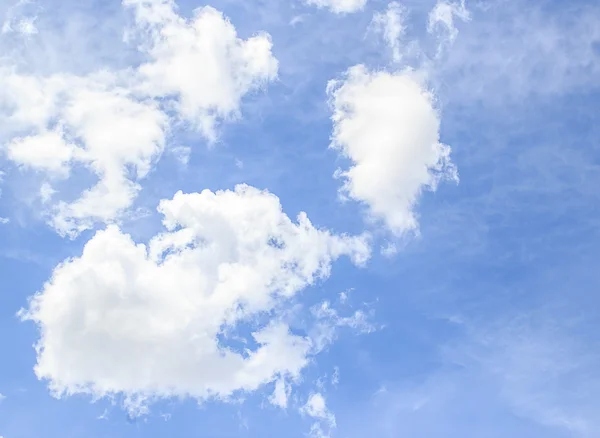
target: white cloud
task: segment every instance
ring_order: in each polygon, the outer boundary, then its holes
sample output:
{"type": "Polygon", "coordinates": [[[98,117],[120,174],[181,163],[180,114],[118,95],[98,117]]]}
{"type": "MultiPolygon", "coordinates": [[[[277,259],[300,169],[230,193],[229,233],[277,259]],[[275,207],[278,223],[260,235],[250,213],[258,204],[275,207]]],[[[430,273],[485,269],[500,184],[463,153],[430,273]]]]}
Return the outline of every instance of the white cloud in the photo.
{"type": "Polygon", "coordinates": [[[175,97],[177,109],[182,117],[196,125],[209,140],[215,140],[217,135],[216,127],[219,121],[234,118],[239,115],[241,99],[247,93],[276,78],[279,64],[271,52],[272,43],[269,34],[261,33],[246,40],[238,38],[234,26],[218,11],[211,7],[203,7],[195,10],[193,19],[188,21],[175,13],[173,2],[168,0],[124,0],[124,5],[134,8],[137,26],[149,40],[142,41],[141,50],[149,55],[151,61],[142,65],[139,69],[141,77],[140,89],[152,97],[175,97]]]}
{"type": "Polygon", "coordinates": [[[0,98],[4,107],[6,119],[0,131],[5,136],[17,132],[36,130],[40,131],[47,127],[57,110],[59,97],[64,90],[68,89],[68,81],[73,78],[61,75],[56,75],[45,78],[28,75],[19,74],[15,68],[8,68],[3,66],[0,70],[0,76],[2,80],[3,86],[0,90],[0,98]]]}
{"type": "Polygon", "coordinates": [[[27,0],[20,0],[12,6],[7,9],[5,21],[2,23],[1,34],[6,34],[16,32],[24,36],[30,36],[38,33],[38,29],[35,25],[38,16],[32,15],[33,10],[38,10],[39,8],[33,1],[27,0]]]}
{"type": "Polygon", "coordinates": [[[339,293],[339,301],[341,304],[345,304],[348,301],[350,293],[353,292],[353,289],[349,289],[339,293]]]}
{"type": "Polygon", "coordinates": [[[391,258],[397,254],[399,250],[397,245],[395,243],[391,242],[386,242],[386,244],[382,246],[380,251],[383,256],[387,258],[391,258]]]}
{"type": "Polygon", "coordinates": [[[572,436],[586,438],[596,436],[600,423],[597,413],[600,406],[597,395],[600,388],[600,375],[597,371],[600,357],[595,352],[595,340],[590,344],[583,334],[583,319],[565,317],[563,321],[554,314],[549,316],[539,312],[533,312],[516,318],[505,318],[488,325],[467,325],[468,337],[445,347],[444,352],[447,360],[460,364],[467,371],[479,375],[480,382],[486,379],[497,388],[499,398],[521,416],[530,419],[539,424],[567,432],[572,436]]]}
{"type": "Polygon", "coordinates": [[[373,435],[389,437],[408,436],[446,437],[451,436],[483,436],[492,438],[541,436],[552,437],[595,438],[600,427],[598,394],[600,390],[599,356],[597,352],[597,340],[592,336],[595,319],[588,319],[579,312],[575,315],[563,313],[564,306],[554,307],[551,312],[529,309],[519,312],[517,316],[497,318],[489,315],[480,315],[476,323],[468,317],[452,317],[448,320],[458,325],[451,330],[463,328],[465,334],[440,345],[442,365],[422,379],[401,380],[378,392],[369,402],[374,416],[364,422],[373,435]],[[499,426],[492,431],[489,427],[490,422],[499,426]],[[473,418],[487,418],[484,422],[473,421],[473,418]]]}
{"type": "Polygon", "coordinates": [[[331,385],[335,387],[336,386],[339,384],[340,377],[339,376],[339,367],[335,366],[337,367],[334,367],[334,371],[332,376],[331,379],[331,385]]]}
{"type": "Polygon", "coordinates": [[[326,8],[330,10],[335,13],[339,14],[356,12],[362,10],[365,6],[368,0],[305,0],[307,4],[315,6],[321,8],[326,8]]]}
{"type": "MultiPolygon", "coordinates": [[[[233,191],[176,194],[173,199],[161,201],[159,208],[167,231],[156,236],[146,245],[136,243],[114,225],[98,233],[86,244],[81,256],[67,260],[57,267],[41,292],[33,296],[28,311],[22,311],[22,317],[36,322],[40,330],[35,371],[38,378],[47,380],[51,391],[58,396],[85,393],[98,397],[120,394],[125,396],[125,407],[134,415],[147,412],[147,402],[156,398],[177,396],[204,399],[211,397],[225,399],[238,391],[252,391],[269,382],[297,376],[317,349],[311,338],[291,333],[283,319],[277,316],[280,306],[308,285],[329,275],[332,261],[345,254],[357,264],[363,264],[370,255],[366,237],[339,236],[314,228],[303,212],[295,224],[283,213],[277,196],[241,184],[233,191]],[[239,353],[222,343],[241,323],[251,325],[243,337],[257,345],[239,353]],[[269,316],[269,321],[256,327],[258,315],[269,316]]],[[[276,400],[284,403],[280,393],[276,400]]]]}
{"type": "Polygon", "coordinates": [[[461,29],[461,33],[446,56],[438,72],[441,81],[453,84],[445,90],[445,99],[468,104],[481,101],[502,108],[509,104],[517,104],[534,96],[559,96],[574,92],[587,92],[600,86],[600,64],[598,54],[600,43],[600,6],[593,2],[557,2],[557,8],[546,8],[544,4],[521,1],[512,2],[493,0],[485,3],[487,8],[472,6],[473,20],[461,29]]]}
{"type": "Polygon", "coordinates": [[[170,149],[171,154],[175,157],[175,158],[182,166],[186,166],[188,165],[191,153],[191,148],[187,146],[178,146],[170,149]]]}
{"type": "Polygon", "coordinates": [[[392,58],[396,63],[402,60],[401,46],[401,39],[405,32],[405,23],[404,23],[406,12],[404,7],[398,2],[390,2],[387,9],[384,13],[378,12],[374,15],[372,23],[375,30],[381,34],[385,42],[390,48],[392,52],[392,58]]]}
{"type": "Polygon", "coordinates": [[[288,404],[288,400],[291,392],[291,388],[284,378],[280,378],[275,382],[275,386],[274,391],[268,400],[274,405],[283,409],[287,408],[288,404]]]}
{"type": "Polygon", "coordinates": [[[10,219],[5,217],[0,217],[0,224],[5,225],[9,223],[10,223],[10,219]]]}
{"type": "Polygon", "coordinates": [[[29,35],[33,35],[38,33],[38,29],[35,25],[35,21],[37,20],[37,17],[29,17],[20,20],[17,25],[17,30],[20,34],[28,36],[29,35]]]}
{"type": "Polygon", "coordinates": [[[44,171],[60,176],[68,176],[70,168],[70,163],[77,149],[73,144],[67,143],[61,130],[59,129],[38,133],[40,134],[14,138],[7,146],[7,154],[9,159],[22,166],[44,171]]]}
{"type": "Polygon", "coordinates": [[[27,36],[33,35],[38,33],[38,30],[35,24],[37,17],[30,17],[24,18],[12,23],[7,21],[3,25],[2,29],[2,33],[16,32],[22,35],[27,36]]]}
{"type": "Polygon", "coordinates": [[[327,300],[319,305],[314,306],[311,310],[316,321],[311,330],[311,336],[318,350],[320,350],[332,343],[335,339],[340,328],[347,327],[352,329],[358,333],[365,334],[373,332],[377,329],[369,320],[369,315],[361,310],[357,310],[350,316],[344,317],[339,315],[337,311],[331,305],[327,300]]]}
{"type": "Polygon", "coordinates": [[[314,418],[323,419],[330,421],[335,425],[335,417],[331,414],[327,408],[325,399],[323,395],[319,393],[312,393],[309,397],[306,403],[302,408],[302,413],[303,413],[314,418]]]}
{"type": "Polygon", "coordinates": [[[33,131],[30,135],[15,137],[5,146],[7,157],[20,166],[46,172],[48,177],[67,178],[73,165],[82,165],[98,177],[98,183],[82,193],[80,198],[70,202],[62,200],[50,207],[50,222],[60,234],[73,236],[99,222],[110,222],[131,205],[139,190],[135,181],[144,178],[149,171],[153,162],[163,151],[168,123],[168,119],[153,101],[137,99],[126,87],[118,85],[120,78],[112,73],[101,73],[85,77],[58,75],[48,78],[21,75],[4,70],[4,77],[9,85],[3,97],[12,110],[8,118],[9,125],[16,131],[33,131]],[[28,112],[29,105],[39,105],[36,111],[28,112]]]}
{"type": "Polygon", "coordinates": [[[108,409],[104,409],[103,413],[95,419],[100,420],[108,420],[109,418],[109,414],[108,409]]]}
{"type": "Polygon", "coordinates": [[[41,202],[44,204],[48,203],[52,198],[56,191],[48,182],[43,182],[40,188],[39,195],[41,202]]]}
{"type": "Polygon", "coordinates": [[[440,32],[442,39],[438,51],[438,55],[445,46],[454,42],[458,34],[458,30],[455,24],[455,17],[465,21],[470,20],[470,14],[465,5],[465,0],[460,0],[460,2],[450,2],[446,0],[439,0],[429,14],[428,23],[428,31],[431,33],[440,32]]]}
{"type": "Polygon", "coordinates": [[[300,410],[302,414],[309,416],[319,421],[313,424],[309,435],[316,438],[324,438],[330,436],[330,431],[336,427],[336,420],[334,415],[327,407],[324,396],[320,393],[312,393],[309,397],[305,405],[300,410]],[[328,432],[324,432],[324,427],[328,432]]]}
{"type": "Polygon", "coordinates": [[[305,15],[296,15],[290,20],[289,25],[291,26],[295,26],[298,24],[303,23],[305,19],[305,15]]]}
{"type": "Polygon", "coordinates": [[[421,79],[414,71],[406,70],[392,73],[384,72],[370,72],[361,64],[350,69],[343,79],[329,82],[328,92],[333,113],[332,118],[334,126],[331,146],[351,160],[352,164],[348,170],[337,172],[337,176],[344,180],[342,194],[367,205],[371,217],[382,221],[396,235],[418,230],[418,223],[414,208],[423,189],[435,190],[439,181],[444,178],[457,180],[457,172],[450,160],[450,147],[439,142],[440,122],[432,94],[425,89],[421,79]]]}
{"type": "MultiPolygon", "coordinates": [[[[277,76],[277,60],[272,56],[270,37],[264,33],[245,40],[237,38],[235,28],[221,13],[209,7],[197,9],[193,20],[189,21],[176,14],[174,2],[165,0],[140,1],[126,0],[123,4],[135,8],[136,28],[140,35],[140,49],[150,60],[134,70],[118,71],[102,71],[85,76],[58,74],[47,77],[21,74],[14,68],[0,68],[0,79],[4,85],[0,93],[0,108],[4,110],[6,123],[0,127],[0,137],[8,139],[3,148],[8,158],[21,167],[47,173],[48,178],[69,178],[73,166],[83,166],[98,178],[97,184],[84,190],[78,199],[67,199],[56,191],[52,203],[49,196],[41,195],[48,203],[49,222],[62,235],[74,236],[98,223],[113,223],[131,206],[141,189],[138,182],[146,176],[164,149],[171,122],[169,115],[175,107],[181,117],[195,124],[210,141],[216,140],[219,122],[239,116],[241,100],[244,95],[277,76]]],[[[189,150],[179,149],[176,154],[183,163],[187,161],[189,150]]]]}

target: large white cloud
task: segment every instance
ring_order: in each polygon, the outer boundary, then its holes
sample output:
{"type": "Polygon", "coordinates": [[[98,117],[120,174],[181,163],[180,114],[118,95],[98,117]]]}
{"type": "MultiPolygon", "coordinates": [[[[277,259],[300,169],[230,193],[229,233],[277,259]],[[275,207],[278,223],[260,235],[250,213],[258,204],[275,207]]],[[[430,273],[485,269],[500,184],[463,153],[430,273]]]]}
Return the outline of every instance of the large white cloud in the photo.
{"type": "Polygon", "coordinates": [[[307,4],[315,6],[321,8],[327,8],[333,12],[338,14],[345,13],[349,13],[356,12],[362,10],[365,6],[368,0],[305,0],[307,4]]]}
{"type": "MultiPolygon", "coordinates": [[[[41,333],[37,348],[38,358],[35,372],[39,378],[46,379],[55,395],[85,393],[100,397],[119,393],[127,397],[129,410],[141,412],[146,400],[161,397],[226,398],[237,391],[251,391],[268,382],[295,377],[319,348],[309,335],[292,334],[279,310],[287,300],[309,285],[328,276],[332,262],[340,256],[347,255],[357,264],[363,264],[370,255],[366,237],[338,236],[314,227],[303,212],[294,223],[283,212],[277,196],[241,184],[233,191],[176,194],[172,200],[163,200],[159,207],[167,231],[157,235],[146,245],[136,243],[114,225],[98,233],[86,244],[81,256],[66,260],[58,266],[42,290],[31,299],[29,309],[22,312],[23,318],[36,321],[41,333]],[[245,337],[246,348],[243,353],[227,346],[230,336],[245,337]],[[240,324],[246,324],[248,333],[239,330],[240,324]]],[[[285,404],[281,395],[278,404],[285,404]]]]}
{"type": "Polygon", "coordinates": [[[272,55],[269,35],[261,34],[245,40],[237,38],[235,28],[220,12],[208,7],[196,10],[194,19],[189,21],[177,15],[173,1],[143,1],[125,0],[124,5],[134,8],[140,49],[149,60],[135,69],[123,71],[103,71],[83,76],[59,73],[44,77],[21,73],[15,68],[1,68],[0,112],[5,116],[5,123],[0,126],[0,136],[6,156],[19,166],[41,172],[49,181],[43,183],[52,189],[53,199],[48,203],[50,222],[60,234],[73,236],[97,223],[111,223],[120,217],[132,204],[140,189],[138,181],[145,177],[164,150],[173,111],[197,126],[207,139],[216,140],[219,122],[238,116],[243,96],[277,75],[277,61],[272,55]],[[78,199],[67,199],[59,192],[54,192],[50,183],[70,177],[72,168],[81,166],[95,174],[98,180],[97,184],[83,191],[78,199]]]}
{"type": "Polygon", "coordinates": [[[344,181],[342,194],[367,205],[372,219],[382,220],[389,229],[397,235],[418,230],[418,223],[414,208],[423,189],[435,190],[441,178],[457,179],[457,172],[450,160],[450,147],[441,143],[439,137],[440,122],[432,94],[426,89],[420,76],[415,71],[405,70],[392,73],[383,71],[371,73],[361,64],[350,69],[343,79],[331,81],[328,87],[334,127],[331,146],[339,151],[352,162],[349,169],[337,173],[344,181]]]}

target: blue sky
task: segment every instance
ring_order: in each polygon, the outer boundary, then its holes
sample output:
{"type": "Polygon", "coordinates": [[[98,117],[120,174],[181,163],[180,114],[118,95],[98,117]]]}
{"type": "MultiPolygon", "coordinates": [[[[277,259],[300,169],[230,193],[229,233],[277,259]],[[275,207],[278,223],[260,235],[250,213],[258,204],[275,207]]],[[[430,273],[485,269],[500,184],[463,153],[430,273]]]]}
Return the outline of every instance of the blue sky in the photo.
{"type": "Polygon", "coordinates": [[[599,168],[600,10],[593,1],[407,1],[394,3],[376,0],[219,1],[40,1],[1,2],[0,67],[0,166],[2,174],[0,205],[0,437],[8,438],[48,436],[133,437],[501,437],[596,437],[599,429],[600,368],[598,274],[596,267],[599,168]]]}

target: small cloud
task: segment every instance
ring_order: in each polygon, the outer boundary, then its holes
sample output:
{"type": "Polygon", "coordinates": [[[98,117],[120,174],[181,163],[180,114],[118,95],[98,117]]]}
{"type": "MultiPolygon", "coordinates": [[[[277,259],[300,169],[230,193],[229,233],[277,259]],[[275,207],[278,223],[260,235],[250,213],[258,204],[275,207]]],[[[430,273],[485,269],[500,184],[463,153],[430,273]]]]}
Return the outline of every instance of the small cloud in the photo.
{"type": "Polygon", "coordinates": [[[400,48],[401,39],[404,35],[406,30],[405,25],[406,9],[398,2],[391,2],[385,12],[376,12],[372,21],[372,26],[375,31],[381,34],[386,43],[392,51],[392,58],[394,62],[400,62],[402,58],[401,47],[400,48]]]}
{"type": "Polygon", "coordinates": [[[396,244],[389,242],[385,244],[387,245],[382,246],[381,249],[381,253],[384,257],[389,258],[393,257],[394,256],[398,253],[398,249],[396,245],[396,244]]]}
{"type": "Polygon", "coordinates": [[[243,161],[242,161],[238,159],[236,159],[235,162],[236,167],[240,169],[243,169],[244,165],[243,161]]]}
{"type": "Polygon", "coordinates": [[[143,396],[127,396],[124,401],[123,405],[127,412],[128,422],[135,422],[138,418],[148,414],[149,412],[148,402],[149,402],[147,398],[143,396]]]}
{"type": "Polygon", "coordinates": [[[328,410],[324,396],[320,393],[312,393],[309,397],[306,403],[299,411],[303,414],[317,419],[326,420],[331,424],[335,426],[335,416],[328,410]]]}
{"type": "Polygon", "coordinates": [[[339,367],[335,365],[334,370],[331,380],[331,385],[335,387],[336,386],[339,384],[339,367]]]}
{"type": "Polygon", "coordinates": [[[366,6],[367,0],[305,0],[308,5],[315,6],[319,8],[327,8],[332,12],[338,14],[343,14],[357,12],[361,10],[366,6]]]}
{"type": "Polygon", "coordinates": [[[269,402],[275,406],[279,407],[283,409],[287,408],[288,403],[288,399],[291,392],[291,388],[283,378],[281,378],[276,381],[274,391],[269,398],[269,402]]]}
{"type": "Polygon", "coordinates": [[[348,301],[352,292],[354,292],[354,288],[350,288],[346,290],[339,293],[339,300],[340,304],[346,304],[348,301]]]}
{"type": "Polygon", "coordinates": [[[26,36],[30,36],[38,33],[38,29],[35,25],[35,21],[37,20],[37,17],[30,17],[19,20],[16,26],[16,31],[21,34],[26,36]]]}
{"type": "Polygon", "coordinates": [[[238,411],[237,414],[238,419],[239,423],[239,429],[248,430],[249,430],[249,426],[247,418],[244,417],[240,411],[238,411]]]}
{"type": "Polygon", "coordinates": [[[24,36],[29,36],[39,33],[35,23],[38,17],[34,15],[30,15],[31,11],[22,11],[26,6],[35,5],[35,2],[28,0],[21,0],[7,10],[6,14],[6,18],[2,26],[1,31],[2,34],[6,34],[15,32],[24,36]]]}
{"type": "Polygon", "coordinates": [[[302,15],[297,15],[292,18],[289,23],[292,26],[294,26],[300,23],[304,22],[305,16],[304,14],[300,14],[302,15]]]}
{"type": "Polygon", "coordinates": [[[465,0],[460,0],[460,2],[451,2],[444,0],[439,0],[429,14],[427,30],[432,34],[437,32],[440,36],[440,41],[438,49],[438,56],[443,49],[454,42],[458,34],[458,30],[455,24],[455,18],[459,18],[463,21],[470,21],[470,12],[466,9],[465,0]]]}
{"type": "MultiPolygon", "coordinates": [[[[0,224],[4,225],[9,223],[10,221],[10,219],[5,217],[0,217],[0,224]]],[[[0,399],[1,401],[1,397],[0,399]]]]}
{"type": "Polygon", "coordinates": [[[97,416],[97,420],[108,420],[108,411],[106,408],[103,413],[98,417],[97,416]]]}
{"type": "Polygon", "coordinates": [[[319,305],[312,307],[311,311],[316,321],[315,327],[311,330],[311,338],[317,351],[321,351],[334,342],[338,335],[341,328],[349,328],[357,334],[369,334],[381,328],[374,325],[370,322],[373,312],[367,312],[360,310],[355,311],[351,316],[341,317],[336,309],[335,310],[327,300],[319,305]]]}
{"type": "Polygon", "coordinates": [[[171,153],[181,165],[185,167],[186,166],[188,165],[191,153],[191,148],[186,146],[179,146],[172,148],[170,151],[171,153]]]}
{"type": "Polygon", "coordinates": [[[41,200],[44,204],[50,201],[52,197],[56,192],[56,191],[48,182],[44,182],[41,186],[40,188],[39,195],[41,200]]]}
{"type": "Polygon", "coordinates": [[[310,434],[311,437],[320,438],[324,438],[330,436],[330,431],[336,427],[336,421],[335,416],[327,407],[324,396],[320,393],[312,393],[309,397],[305,405],[300,408],[300,414],[311,417],[317,420],[311,427],[310,434]],[[324,430],[324,427],[328,432],[327,434],[324,430]]]}

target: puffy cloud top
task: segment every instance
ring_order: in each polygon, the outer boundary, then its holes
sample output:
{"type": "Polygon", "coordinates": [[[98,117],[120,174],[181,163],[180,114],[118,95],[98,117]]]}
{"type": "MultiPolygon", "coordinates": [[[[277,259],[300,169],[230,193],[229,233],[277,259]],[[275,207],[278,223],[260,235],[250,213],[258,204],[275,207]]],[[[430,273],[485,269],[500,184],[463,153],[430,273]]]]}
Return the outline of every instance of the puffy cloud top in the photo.
{"type": "Polygon", "coordinates": [[[414,208],[423,189],[435,190],[441,178],[457,179],[457,172],[450,160],[450,147],[441,143],[439,139],[440,118],[434,106],[432,94],[425,89],[418,75],[410,70],[395,72],[370,72],[361,64],[350,69],[343,79],[329,82],[328,91],[333,112],[332,118],[334,125],[331,146],[353,162],[349,169],[339,172],[338,176],[343,179],[342,194],[366,204],[372,218],[382,220],[389,229],[397,235],[419,229],[414,208]]]}
{"type": "Polygon", "coordinates": [[[159,207],[167,231],[157,235],[146,245],[136,243],[114,225],[100,231],[86,244],[81,257],[66,260],[57,267],[42,291],[32,298],[29,309],[22,316],[36,322],[42,334],[37,345],[38,361],[35,369],[37,376],[46,380],[55,394],[88,393],[98,397],[121,393],[131,400],[130,411],[143,411],[144,400],[160,397],[185,396],[204,399],[211,396],[225,398],[237,391],[248,391],[280,378],[297,376],[317,347],[308,335],[292,334],[278,311],[281,305],[310,284],[329,275],[332,261],[345,254],[358,264],[364,263],[369,256],[369,248],[365,237],[338,236],[314,227],[303,212],[295,223],[285,215],[276,196],[241,184],[231,191],[176,194],[172,200],[163,200],[159,207]],[[252,333],[245,335],[246,350],[237,351],[226,344],[228,334],[240,324],[248,324],[252,333]],[[259,324],[259,315],[268,317],[259,324]]]}

